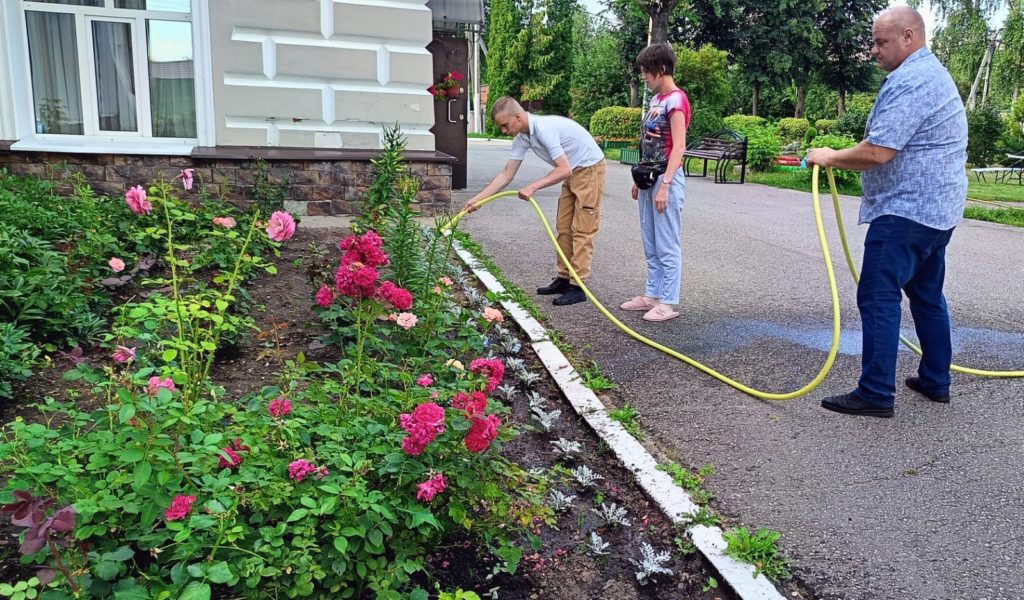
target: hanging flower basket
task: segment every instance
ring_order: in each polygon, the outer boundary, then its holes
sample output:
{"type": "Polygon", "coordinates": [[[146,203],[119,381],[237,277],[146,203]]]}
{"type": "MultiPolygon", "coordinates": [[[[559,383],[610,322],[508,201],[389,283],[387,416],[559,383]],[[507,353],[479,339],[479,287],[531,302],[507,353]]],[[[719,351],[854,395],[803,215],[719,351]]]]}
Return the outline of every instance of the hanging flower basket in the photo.
{"type": "Polygon", "coordinates": [[[435,101],[443,101],[448,98],[455,98],[459,95],[463,78],[462,74],[457,71],[450,71],[445,74],[440,81],[429,87],[428,90],[434,97],[435,101]]]}

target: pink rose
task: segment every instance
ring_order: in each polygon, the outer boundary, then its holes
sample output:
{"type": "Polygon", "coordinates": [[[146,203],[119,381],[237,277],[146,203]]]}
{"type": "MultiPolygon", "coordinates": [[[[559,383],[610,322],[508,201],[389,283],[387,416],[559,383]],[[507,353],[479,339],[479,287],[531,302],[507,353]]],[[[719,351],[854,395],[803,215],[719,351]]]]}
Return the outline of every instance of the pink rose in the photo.
{"type": "Polygon", "coordinates": [[[119,273],[125,269],[125,263],[120,259],[116,257],[113,257],[108,260],[108,264],[113,271],[119,273]]]}
{"type": "Polygon", "coordinates": [[[496,438],[497,434],[497,429],[501,422],[499,418],[493,414],[486,417],[477,416],[473,416],[471,425],[464,440],[465,447],[471,452],[477,453],[485,451],[492,440],[496,438]]]}
{"type": "Polygon", "coordinates": [[[268,412],[275,418],[279,418],[289,414],[292,410],[292,406],[289,399],[283,397],[279,397],[269,403],[268,412]]]}
{"type": "Polygon", "coordinates": [[[134,360],[136,356],[135,349],[136,348],[117,345],[115,351],[112,356],[113,360],[117,363],[125,363],[134,360]]]}
{"type": "Polygon", "coordinates": [[[433,382],[433,377],[429,374],[423,374],[418,377],[416,381],[417,385],[424,387],[429,387],[433,382]]]}
{"type": "Polygon", "coordinates": [[[126,203],[132,212],[136,214],[143,215],[149,214],[152,209],[152,204],[146,200],[147,196],[145,190],[140,186],[135,186],[126,191],[125,198],[126,203]]]}
{"type": "Polygon", "coordinates": [[[450,278],[446,276],[442,276],[438,281],[447,287],[451,287],[453,283],[453,282],[450,278]]]}
{"type": "Polygon", "coordinates": [[[184,169],[180,172],[179,177],[181,178],[183,187],[186,191],[191,190],[193,186],[193,169],[189,168],[188,169],[184,169]]]}
{"type": "Polygon", "coordinates": [[[322,284],[316,295],[316,303],[323,308],[328,308],[334,300],[334,296],[331,290],[326,286],[322,284]]]}
{"type": "Polygon", "coordinates": [[[196,496],[176,495],[172,501],[170,507],[165,510],[165,520],[170,521],[180,520],[187,516],[191,510],[192,506],[196,499],[196,496]]]}
{"type": "Polygon", "coordinates": [[[412,313],[403,312],[398,315],[396,319],[396,323],[401,327],[406,330],[408,330],[415,326],[419,319],[412,313]]]}
{"type": "Polygon", "coordinates": [[[231,217],[216,217],[212,219],[213,224],[229,229],[236,227],[236,221],[231,217]]]}
{"type": "Polygon", "coordinates": [[[147,387],[146,394],[150,396],[155,397],[160,389],[167,389],[173,393],[176,389],[175,384],[171,378],[162,378],[155,376],[149,378],[147,387]]]}
{"type": "Polygon", "coordinates": [[[218,464],[219,468],[224,469],[224,468],[233,469],[237,467],[241,464],[242,460],[238,453],[232,447],[225,447],[220,449],[218,456],[218,464]]]}
{"type": "Polygon", "coordinates": [[[296,227],[293,217],[289,213],[281,211],[274,211],[268,221],[266,231],[269,238],[274,241],[283,242],[289,239],[294,235],[296,227]]]}
{"type": "Polygon", "coordinates": [[[437,494],[442,492],[447,486],[444,476],[440,473],[435,473],[425,481],[417,485],[417,492],[416,496],[417,500],[424,502],[431,502],[437,494]]]}
{"type": "Polygon", "coordinates": [[[289,478],[297,482],[302,482],[306,476],[317,471],[317,467],[316,467],[308,461],[304,459],[300,459],[288,464],[288,470],[289,478]]]}
{"type": "Polygon", "coordinates": [[[491,323],[495,322],[499,323],[503,323],[504,320],[503,315],[500,311],[491,307],[487,307],[483,309],[482,315],[484,319],[491,323]]]}

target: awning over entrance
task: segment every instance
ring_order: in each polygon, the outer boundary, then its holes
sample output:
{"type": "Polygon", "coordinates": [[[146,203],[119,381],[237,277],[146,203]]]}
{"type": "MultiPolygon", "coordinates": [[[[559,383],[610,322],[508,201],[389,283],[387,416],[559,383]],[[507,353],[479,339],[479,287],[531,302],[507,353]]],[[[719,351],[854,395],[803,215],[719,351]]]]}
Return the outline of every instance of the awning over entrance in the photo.
{"type": "Polygon", "coordinates": [[[483,0],[428,0],[427,5],[433,13],[433,28],[435,32],[454,32],[468,30],[479,30],[484,20],[483,0]]]}

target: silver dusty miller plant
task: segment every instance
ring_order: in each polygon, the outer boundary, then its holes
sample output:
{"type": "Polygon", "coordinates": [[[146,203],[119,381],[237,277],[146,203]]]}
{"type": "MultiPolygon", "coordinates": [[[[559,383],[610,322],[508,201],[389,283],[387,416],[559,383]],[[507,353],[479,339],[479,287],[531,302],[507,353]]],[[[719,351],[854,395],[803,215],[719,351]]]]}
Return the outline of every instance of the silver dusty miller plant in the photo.
{"type": "Polygon", "coordinates": [[[505,365],[506,371],[511,373],[519,377],[522,373],[526,372],[526,368],[525,361],[522,359],[514,357],[505,358],[505,365]]]}
{"type": "Polygon", "coordinates": [[[538,407],[532,409],[533,417],[545,432],[550,433],[558,423],[562,410],[546,411],[538,407]]]}
{"type": "Polygon", "coordinates": [[[532,386],[541,380],[541,376],[536,373],[528,371],[523,371],[522,373],[518,373],[518,377],[523,384],[528,387],[532,386]]]}
{"type": "Polygon", "coordinates": [[[602,537],[595,531],[592,531],[589,539],[586,545],[586,548],[588,552],[595,556],[601,556],[610,554],[607,550],[610,546],[610,544],[604,541],[602,537]]]}
{"type": "Polygon", "coordinates": [[[515,355],[521,350],[522,346],[521,342],[514,336],[507,334],[501,336],[500,347],[503,352],[509,355],[515,355]]]}
{"type": "Polygon", "coordinates": [[[655,575],[673,575],[673,571],[665,566],[671,559],[671,554],[667,551],[657,553],[649,543],[644,542],[640,548],[641,554],[641,560],[637,561],[633,559],[628,559],[638,569],[635,573],[638,582],[641,586],[646,585],[653,580],[655,575]]]}
{"type": "Polygon", "coordinates": [[[573,506],[573,502],[576,498],[576,496],[571,494],[565,494],[559,490],[553,489],[549,491],[548,500],[548,504],[551,509],[557,512],[563,512],[569,509],[573,506]]]}
{"type": "Polygon", "coordinates": [[[542,409],[546,409],[546,399],[537,392],[533,390],[527,391],[527,396],[529,404],[531,410],[538,408],[542,409]]]}
{"type": "Polygon", "coordinates": [[[582,445],[578,442],[573,440],[569,440],[562,438],[558,438],[560,439],[550,442],[554,447],[557,454],[568,459],[582,451],[582,445]]]}
{"type": "Polygon", "coordinates": [[[601,518],[605,524],[614,527],[624,526],[626,527],[630,526],[630,522],[627,516],[628,512],[624,507],[620,507],[614,502],[608,505],[602,502],[600,509],[589,509],[601,518]]]}
{"type": "Polygon", "coordinates": [[[585,465],[580,466],[570,470],[570,471],[578,483],[584,487],[589,488],[596,487],[598,481],[604,479],[604,477],[598,474],[585,465]]]}
{"type": "Polygon", "coordinates": [[[517,391],[515,385],[504,384],[500,384],[496,389],[497,394],[501,396],[506,402],[510,402],[516,394],[517,391]]]}

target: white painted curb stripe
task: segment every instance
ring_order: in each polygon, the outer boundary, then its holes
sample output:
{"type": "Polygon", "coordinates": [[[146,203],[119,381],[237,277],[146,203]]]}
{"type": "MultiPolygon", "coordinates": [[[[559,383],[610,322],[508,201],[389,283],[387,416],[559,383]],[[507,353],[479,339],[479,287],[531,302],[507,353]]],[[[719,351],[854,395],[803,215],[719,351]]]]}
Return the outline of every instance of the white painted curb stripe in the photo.
{"type": "MultiPolygon", "coordinates": [[[[532,341],[535,352],[559,386],[574,409],[611,448],[645,491],[673,522],[679,523],[699,509],[684,489],[674,484],[670,475],[656,469],[658,463],[651,454],[616,421],[610,419],[604,406],[594,393],[584,385],[579,374],[560,350],[550,341],[543,326],[518,304],[510,300],[505,300],[501,303],[532,341]]],[[[724,550],[727,546],[720,528],[695,525],[688,529],[695,545],[742,600],[785,600],[770,581],[762,575],[754,576],[754,567],[725,555],[724,550]]],[[[504,293],[504,287],[474,257],[455,242],[455,251],[486,288],[495,293],[504,293]]]]}

